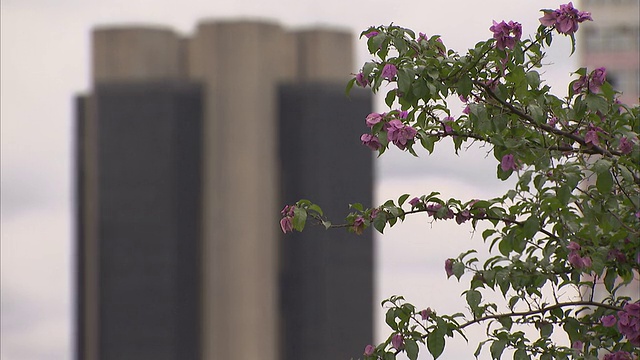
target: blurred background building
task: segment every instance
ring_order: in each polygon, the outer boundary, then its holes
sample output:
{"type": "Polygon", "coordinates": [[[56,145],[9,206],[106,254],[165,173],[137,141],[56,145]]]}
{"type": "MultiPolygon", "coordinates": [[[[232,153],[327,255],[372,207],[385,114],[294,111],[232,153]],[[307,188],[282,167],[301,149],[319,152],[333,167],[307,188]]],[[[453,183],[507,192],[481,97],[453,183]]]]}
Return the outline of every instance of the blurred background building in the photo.
{"type": "Polygon", "coordinates": [[[284,237],[277,224],[282,206],[307,196],[337,218],[346,214],[345,203],[372,202],[372,153],[356,141],[364,127],[352,119],[365,117],[372,109],[370,93],[354,91],[349,98],[344,96],[344,85],[353,67],[352,34],[340,30],[322,29],[288,31],[276,24],[251,20],[201,23],[192,37],[182,38],[170,29],[153,27],[98,28],[93,33],[93,87],[90,93],[77,99],[77,325],[76,358],[104,360],[115,359],[266,359],[357,359],[365,345],[373,341],[373,256],[372,231],[356,238],[344,232],[326,232],[318,228],[284,237]]]}
{"type": "Polygon", "coordinates": [[[581,43],[578,48],[580,52],[580,64],[591,70],[600,67],[605,67],[607,71],[607,80],[613,85],[615,89],[622,92],[621,102],[631,104],[639,104],[640,86],[640,3],[636,0],[583,0],[580,9],[591,12],[594,21],[583,23],[578,34],[581,43]]]}

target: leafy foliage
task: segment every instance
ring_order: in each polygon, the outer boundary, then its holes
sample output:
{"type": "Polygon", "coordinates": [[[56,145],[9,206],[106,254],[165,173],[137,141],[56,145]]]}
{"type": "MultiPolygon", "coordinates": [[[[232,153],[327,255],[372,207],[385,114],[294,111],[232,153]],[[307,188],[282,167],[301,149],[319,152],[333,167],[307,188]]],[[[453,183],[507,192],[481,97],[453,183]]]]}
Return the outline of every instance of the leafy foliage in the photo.
{"type": "MultiPolygon", "coordinates": [[[[396,86],[384,98],[389,107],[399,104],[400,109],[366,118],[371,133],[361,141],[382,155],[392,145],[415,155],[414,147],[421,146],[431,153],[442,139],[451,138],[458,153],[470,142],[480,142],[491,148],[496,161],[496,176],[502,180],[517,176],[515,187],[499,198],[463,200],[442,198],[438,192],[412,197],[409,193],[371,209],[353,203],[344,224],[330,224],[318,206],[305,199],[296,204],[292,216],[293,229],[301,231],[309,220],[359,233],[371,226],[380,232],[403,221],[408,215],[422,214],[437,220],[455,220],[458,224],[488,222],[492,226],[481,234],[492,257],[480,264],[473,249],[445,262],[446,275],[469,281],[469,289],[462,293],[468,306],[467,312],[449,315],[420,310],[397,295],[381,303],[387,308],[386,321],[393,332],[384,343],[367,349],[366,359],[394,359],[400,351],[417,360],[421,345],[436,359],[444,352],[447,337],[464,336],[466,326],[487,322],[487,339],[478,345],[475,357],[487,348],[493,359],[500,359],[507,348],[512,350],[514,359],[566,359],[629,358],[640,355],[640,293],[630,298],[619,291],[640,276],[640,149],[638,142],[640,108],[618,103],[616,91],[605,81],[606,69],[577,69],[566,98],[554,96],[542,78],[544,48],[552,44],[553,30],[573,38],[576,27],[568,27],[546,9],[544,21],[533,38],[521,40],[517,22],[494,24],[494,38],[479,42],[463,56],[445,46],[438,36],[429,37],[395,25],[372,27],[362,33],[373,57],[347,86],[369,86],[376,93],[388,82],[396,86]],[[467,106],[462,115],[453,119],[449,101],[458,96],[467,106]],[[572,288],[585,295],[578,301],[564,299],[557,294],[572,288]],[[567,334],[569,346],[554,343],[550,336],[559,330],[567,334]],[[540,338],[528,339],[524,327],[536,328],[540,338]],[[485,294],[498,292],[505,302],[493,303],[485,294]],[[600,300],[593,297],[596,291],[605,294],[600,300]],[[497,35],[500,27],[508,29],[497,35]]],[[[585,21],[590,15],[564,6],[585,21]]]]}

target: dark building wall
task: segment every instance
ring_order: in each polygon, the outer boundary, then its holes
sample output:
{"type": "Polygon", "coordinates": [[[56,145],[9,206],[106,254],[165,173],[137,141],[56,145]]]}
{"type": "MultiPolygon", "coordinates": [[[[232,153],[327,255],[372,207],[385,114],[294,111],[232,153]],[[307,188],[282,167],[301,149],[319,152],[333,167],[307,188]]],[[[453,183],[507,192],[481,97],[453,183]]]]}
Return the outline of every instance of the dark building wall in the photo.
{"type": "Polygon", "coordinates": [[[200,240],[201,152],[202,104],[200,87],[174,83],[148,83],[144,84],[101,84],[95,89],[98,143],[98,244],[99,311],[99,360],[155,359],[198,359],[200,349],[199,254],[200,240]]]}
{"type": "MultiPolygon", "coordinates": [[[[282,360],[348,359],[361,357],[364,346],[373,341],[373,254],[372,231],[367,231],[359,236],[348,233],[343,229],[325,231],[322,226],[308,226],[304,232],[284,235],[281,247],[282,360]]],[[[279,100],[280,118],[279,134],[283,204],[290,204],[302,198],[309,199],[321,206],[326,215],[338,223],[349,212],[348,204],[358,202],[366,206],[372,206],[373,181],[372,152],[360,143],[360,135],[366,130],[364,119],[372,109],[370,93],[353,91],[348,99],[344,94],[344,83],[334,85],[326,84],[285,85],[281,87],[279,100]]]]}

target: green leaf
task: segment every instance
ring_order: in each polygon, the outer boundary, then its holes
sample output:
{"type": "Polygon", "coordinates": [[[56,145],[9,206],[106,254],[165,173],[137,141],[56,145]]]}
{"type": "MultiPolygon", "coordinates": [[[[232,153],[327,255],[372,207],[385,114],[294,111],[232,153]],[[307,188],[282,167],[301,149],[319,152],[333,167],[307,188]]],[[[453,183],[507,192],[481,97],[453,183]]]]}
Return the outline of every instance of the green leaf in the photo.
{"type": "Polygon", "coordinates": [[[601,194],[606,194],[610,193],[613,187],[613,178],[610,172],[608,171],[598,174],[598,176],[596,182],[596,186],[598,190],[601,194]]]}
{"type": "Polygon", "coordinates": [[[604,98],[600,96],[595,94],[589,93],[586,97],[585,102],[587,106],[588,109],[594,111],[598,111],[604,114],[608,113],[608,102],[604,98]]]}
{"type": "Polygon", "coordinates": [[[319,206],[315,204],[311,204],[309,207],[309,210],[313,210],[314,211],[320,215],[322,216],[323,215],[323,211],[322,210],[319,206]]]}
{"type": "Polygon", "coordinates": [[[529,360],[531,359],[530,355],[528,355],[525,349],[519,349],[514,352],[514,355],[513,359],[516,360],[529,360]]]}
{"type": "Polygon", "coordinates": [[[538,231],[540,227],[540,222],[538,218],[534,215],[531,215],[525,222],[523,226],[523,234],[525,238],[529,239],[533,238],[538,231]]]}
{"type": "Polygon", "coordinates": [[[472,309],[476,309],[480,303],[481,302],[482,296],[480,292],[476,290],[471,290],[466,293],[466,300],[469,305],[472,309]]]}
{"type": "Polygon", "coordinates": [[[443,353],[445,346],[444,332],[439,329],[431,332],[427,337],[427,348],[428,350],[434,358],[434,360],[436,359],[443,353]]]}
{"type": "Polygon", "coordinates": [[[348,98],[350,93],[350,92],[354,85],[356,80],[356,78],[352,78],[347,84],[345,91],[345,94],[348,98]]]}
{"type": "Polygon", "coordinates": [[[418,358],[418,354],[419,350],[417,343],[412,339],[409,339],[405,340],[405,350],[410,360],[415,360],[418,358]]]}
{"type": "Polygon", "coordinates": [[[468,75],[464,74],[463,74],[457,84],[458,88],[458,94],[461,95],[466,96],[470,95],[472,88],[473,83],[471,79],[468,75]]]}
{"type": "Polygon", "coordinates": [[[406,200],[407,200],[410,195],[408,194],[403,194],[403,195],[399,197],[398,202],[398,206],[402,206],[406,200]]]}
{"type": "Polygon", "coordinates": [[[504,350],[506,346],[506,341],[502,340],[497,340],[492,343],[490,347],[490,352],[493,360],[499,360],[501,357],[501,355],[504,350]]]}
{"type": "Polygon", "coordinates": [[[298,207],[295,207],[294,209],[293,226],[296,231],[302,232],[305,226],[307,217],[307,213],[305,209],[302,209],[298,207]]]}

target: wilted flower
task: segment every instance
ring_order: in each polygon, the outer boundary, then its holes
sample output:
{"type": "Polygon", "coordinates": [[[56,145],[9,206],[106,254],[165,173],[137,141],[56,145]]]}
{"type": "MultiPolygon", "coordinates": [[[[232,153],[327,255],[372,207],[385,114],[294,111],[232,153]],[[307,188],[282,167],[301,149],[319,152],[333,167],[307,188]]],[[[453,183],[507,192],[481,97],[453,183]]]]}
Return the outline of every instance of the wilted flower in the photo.
{"type": "Polygon", "coordinates": [[[363,231],[366,225],[365,222],[364,218],[361,216],[357,216],[353,223],[352,228],[355,233],[359,235],[362,234],[363,231]]]}

